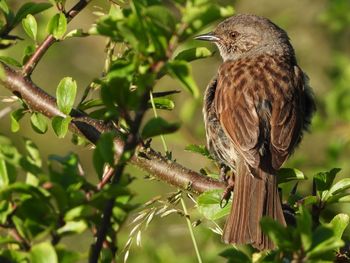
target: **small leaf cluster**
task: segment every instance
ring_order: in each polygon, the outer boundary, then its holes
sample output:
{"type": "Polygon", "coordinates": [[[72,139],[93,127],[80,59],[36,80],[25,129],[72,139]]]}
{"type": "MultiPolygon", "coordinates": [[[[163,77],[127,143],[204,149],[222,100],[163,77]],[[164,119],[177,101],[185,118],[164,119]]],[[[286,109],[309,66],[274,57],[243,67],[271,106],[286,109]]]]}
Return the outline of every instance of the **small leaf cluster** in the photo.
{"type": "Polygon", "coordinates": [[[100,215],[106,201],[112,197],[115,197],[115,207],[113,211],[112,228],[118,230],[128,214],[134,208],[130,203],[132,196],[127,187],[130,181],[125,177],[120,185],[116,186],[106,187],[102,190],[98,190],[95,186],[87,181],[77,155],[72,153],[64,156],[51,155],[47,163],[48,169],[43,168],[44,164],[40,156],[38,149],[34,143],[27,138],[24,142],[25,152],[21,153],[7,138],[1,135],[0,140],[2,146],[0,150],[0,223],[2,230],[0,256],[1,261],[6,259],[17,262],[28,260],[32,262],[42,262],[38,259],[51,258],[50,262],[72,262],[86,257],[86,254],[75,252],[61,245],[56,246],[63,237],[70,236],[82,233],[90,229],[91,231],[102,222],[100,215]],[[25,182],[18,181],[19,171],[24,172],[25,182]],[[47,242],[41,240],[52,240],[47,242]]]}
{"type": "MultiPolygon", "coordinates": [[[[30,262],[74,262],[88,258],[88,252],[79,253],[61,245],[62,238],[90,232],[92,244],[102,224],[102,217],[106,203],[113,201],[112,216],[100,258],[101,262],[110,262],[117,257],[117,235],[130,211],[136,207],[131,204],[132,194],[127,188],[131,180],[124,172],[114,185],[104,181],[109,171],[128,163],[135,149],[126,150],[119,159],[115,159],[116,151],[115,136],[127,142],[130,134],[137,137],[137,141],[177,131],[181,124],[177,121],[169,121],[161,116],[143,119],[149,109],[171,111],[176,107],[173,98],[179,92],[178,88],[157,91],[153,88],[165,74],[178,81],[178,85],[195,99],[199,97],[199,89],[193,77],[190,62],[211,56],[212,52],[206,48],[193,46],[192,37],[211,24],[233,14],[233,7],[220,5],[209,0],[187,0],[165,1],[157,0],[109,1],[107,10],[103,8],[94,24],[86,31],[76,27],[67,33],[67,26],[71,19],[65,0],[53,0],[37,3],[24,3],[17,11],[11,10],[6,0],[0,0],[0,48],[17,48],[16,43],[23,38],[29,39],[29,43],[22,52],[22,58],[0,56],[0,62],[16,68],[22,68],[24,77],[30,81],[31,70],[39,61],[33,60],[33,54],[37,55],[43,41],[49,39],[58,45],[75,37],[103,37],[106,43],[105,65],[100,75],[90,77],[94,80],[82,91],[72,75],[62,78],[56,89],[56,107],[59,113],[51,121],[51,125],[58,138],[65,137],[72,123],[81,116],[88,116],[107,123],[116,130],[103,133],[95,145],[92,160],[99,182],[98,186],[87,179],[77,154],[73,153],[62,156],[52,155],[46,163],[41,159],[38,149],[32,141],[25,140],[25,153],[20,152],[5,136],[0,136],[0,222],[1,232],[0,261],[30,262]],[[14,36],[13,31],[19,25],[23,30],[18,30],[20,36],[14,36]],[[50,17],[38,16],[50,8],[50,17]],[[47,36],[42,40],[42,32],[46,29],[47,36]],[[83,94],[79,99],[76,94],[83,94]]],[[[21,99],[11,100],[19,106],[11,113],[11,129],[13,133],[20,130],[20,123],[28,114],[33,130],[44,135],[49,128],[49,120],[45,115],[45,108],[40,113],[33,110],[21,99]]],[[[150,208],[146,217],[149,224],[156,213],[162,216],[181,211],[167,207],[150,208]]],[[[72,142],[84,144],[83,140],[75,135],[72,142]]],[[[135,240],[141,240],[140,233],[135,240]]]]}

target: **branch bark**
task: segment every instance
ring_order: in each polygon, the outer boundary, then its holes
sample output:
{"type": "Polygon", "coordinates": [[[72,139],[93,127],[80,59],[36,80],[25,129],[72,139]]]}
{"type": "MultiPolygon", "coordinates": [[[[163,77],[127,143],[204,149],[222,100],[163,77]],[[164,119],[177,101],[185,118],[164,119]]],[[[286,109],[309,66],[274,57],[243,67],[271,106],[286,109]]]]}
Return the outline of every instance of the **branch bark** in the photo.
{"type": "MultiPolygon", "coordinates": [[[[135,153],[131,160],[131,164],[135,165],[158,179],[176,187],[187,190],[197,194],[201,193],[208,190],[217,189],[225,189],[226,185],[224,183],[209,177],[204,176],[181,165],[181,164],[168,160],[153,149],[149,147],[138,145],[135,153]]],[[[9,90],[14,94],[25,101],[29,108],[33,110],[41,113],[50,118],[57,116],[66,117],[63,113],[58,110],[56,103],[56,99],[48,94],[37,86],[29,79],[22,76],[21,72],[14,70],[1,62],[5,76],[0,80],[0,84],[5,88],[9,90]]],[[[71,131],[85,137],[89,141],[95,145],[101,133],[110,131],[114,128],[102,121],[93,119],[81,112],[73,110],[71,114],[73,118],[70,127],[71,131]]],[[[115,139],[116,150],[116,154],[115,158],[119,159],[124,147],[124,142],[119,139],[115,139]]]]}

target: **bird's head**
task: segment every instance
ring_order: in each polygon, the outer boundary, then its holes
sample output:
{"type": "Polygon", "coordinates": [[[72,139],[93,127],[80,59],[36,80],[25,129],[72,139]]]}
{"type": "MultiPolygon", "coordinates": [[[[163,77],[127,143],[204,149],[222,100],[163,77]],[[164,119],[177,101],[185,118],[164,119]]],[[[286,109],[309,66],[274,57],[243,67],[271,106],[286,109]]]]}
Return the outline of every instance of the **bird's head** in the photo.
{"type": "Polygon", "coordinates": [[[214,42],[218,47],[221,55],[224,61],[237,59],[248,54],[258,55],[264,53],[269,53],[273,55],[275,53],[289,52],[294,53],[287,36],[286,32],[277,26],[268,19],[254,15],[242,14],[241,14],[230,17],[222,22],[211,32],[197,36],[194,39],[214,42]]]}

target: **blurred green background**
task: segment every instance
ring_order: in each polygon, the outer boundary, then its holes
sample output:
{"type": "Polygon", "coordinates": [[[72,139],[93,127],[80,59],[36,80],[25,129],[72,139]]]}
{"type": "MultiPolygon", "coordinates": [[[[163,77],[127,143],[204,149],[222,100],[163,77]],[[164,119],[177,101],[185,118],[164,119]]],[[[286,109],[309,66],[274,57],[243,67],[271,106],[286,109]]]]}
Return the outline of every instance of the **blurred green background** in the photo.
{"type": "MultiPolygon", "coordinates": [[[[267,17],[287,31],[294,46],[299,64],[308,75],[317,100],[318,112],[313,121],[311,133],[306,134],[302,143],[286,166],[301,169],[310,179],[315,172],[337,167],[342,167],[341,177],[347,177],[350,171],[349,152],[350,128],[350,14],[350,0],[287,0],[283,1],[271,0],[242,0],[240,1],[219,1],[232,5],[237,13],[251,13],[267,17]]],[[[58,83],[64,76],[71,76],[76,80],[81,94],[84,88],[102,71],[105,58],[104,50],[106,42],[104,38],[91,36],[87,38],[74,38],[55,44],[47,53],[32,76],[34,82],[53,95],[58,83]]],[[[196,262],[195,254],[184,218],[175,213],[163,218],[156,218],[147,230],[142,233],[142,247],[132,246],[128,262],[196,262]]],[[[216,166],[198,155],[183,151],[187,144],[205,144],[205,135],[201,112],[202,100],[195,101],[186,91],[174,96],[176,104],[175,110],[170,112],[159,111],[158,113],[170,121],[181,121],[182,127],[177,133],[164,137],[177,162],[197,171],[204,166],[215,171],[216,166]]],[[[70,136],[60,140],[56,137],[51,129],[44,135],[37,135],[31,128],[28,118],[21,121],[21,130],[15,134],[10,133],[10,120],[5,108],[12,105],[0,102],[0,133],[7,135],[21,148],[22,137],[30,137],[38,146],[44,158],[53,153],[63,155],[71,151],[77,152],[91,181],[98,181],[92,165],[92,152],[90,148],[76,147],[70,141],[70,136]]],[[[128,171],[135,179],[130,188],[135,194],[134,202],[141,204],[158,195],[166,197],[169,192],[177,190],[162,182],[146,180],[142,171],[129,166],[128,171]]],[[[220,237],[209,230],[205,221],[194,229],[204,262],[221,262],[217,254],[226,247],[220,243],[220,237]]],[[[218,51],[215,56],[192,63],[194,77],[202,93],[221,62],[218,51]]],[[[105,11],[101,7],[108,7],[107,1],[94,1],[70,24],[68,29],[79,28],[88,29],[97,17],[96,13],[105,11]]],[[[92,241],[88,233],[77,237],[66,239],[66,244],[86,253],[92,241]]],[[[23,48],[29,43],[21,40],[15,47],[0,51],[1,55],[11,55],[21,60],[23,48]]],[[[165,76],[157,85],[156,90],[179,89],[178,83],[165,76]]],[[[132,227],[126,223],[118,238],[120,252],[132,227]]],[[[203,217],[194,210],[192,201],[187,201],[192,222],[203,217]]],[[[46,22],[55,10],[50,10],[37,18],[46,22]]],[[[163,151],[160,139],[153,139],[153,148],[163,151]]],[[[16,8],[24,1],[16,0],[8,0],[10,5],[16,8]]],[[[310,183],[302,183],[301,190],[310,191],[310,183]]],[[[39,40],[45,36],[45,28],[39,28],[39,40]]],[[[1,98],[10,95],[5,89],[0,89],[1,98]]],[[[24,37],[24,32],[18,27],[14,33],[24,37]]],[[[342,212],[349,212],[349,207],[342,207],[342,212]]],[[[67,0],[68,7],[77,1],[67,0]]],[[[188,45],[203,45],[192,41],[188,45]]]]}

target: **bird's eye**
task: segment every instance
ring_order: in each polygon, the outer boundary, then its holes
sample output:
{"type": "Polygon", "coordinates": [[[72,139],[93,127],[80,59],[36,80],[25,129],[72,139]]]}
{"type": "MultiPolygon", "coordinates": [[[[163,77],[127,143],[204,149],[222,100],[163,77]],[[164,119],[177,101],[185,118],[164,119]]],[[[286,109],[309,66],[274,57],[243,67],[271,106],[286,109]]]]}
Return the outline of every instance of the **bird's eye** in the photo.
{"type": "Polygon", "coordinates": [[[238,36],[238,32],[234,31],[233,30],[230,34],[231,38],[236,38],[238,36]]]}

